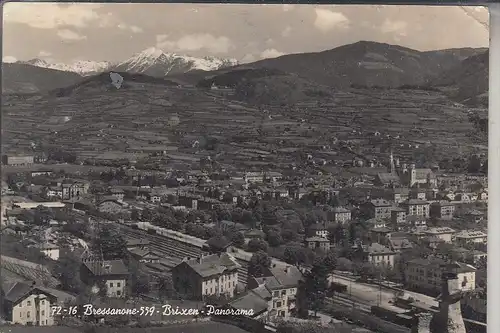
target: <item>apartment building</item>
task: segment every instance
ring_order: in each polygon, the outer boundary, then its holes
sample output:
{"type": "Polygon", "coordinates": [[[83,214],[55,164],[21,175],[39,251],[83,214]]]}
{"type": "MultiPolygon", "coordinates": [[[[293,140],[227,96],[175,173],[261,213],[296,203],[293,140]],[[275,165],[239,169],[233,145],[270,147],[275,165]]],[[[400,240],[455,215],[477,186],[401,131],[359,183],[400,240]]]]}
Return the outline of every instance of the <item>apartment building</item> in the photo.
{"type": "Polygon", "coordinates": [[[190,299],[202,300],[208,296],[223,296],[234,297],[238,282],[238,270],[240,266],[234,257],[227,253],[219,253],[191,259],[187,258],[172,269],[172,276],[175,290],[184,295],[190,299]]]}
{"type": "Polygon", "coordinates": [[[333,221],[337,223],[345,223],[351,220],[351,211],[345,208],[341,207],[335,207],[333,210],[333,221]]]}
{"type": "Polygon", "coordinates": [[[446,243],[451,243],[453,240],[456,232],[454,229],[447,227],[433,227],[435,228],[430,228],[424,231],[424,234],[428,236],[434,236],[440,239],[446,243]]]}
{"type": "Polygon", "coordinates": [[[455,234],[455,240],[458,246],[465,246],[471,244],[487,244],[487,235],[485,232],[476,230],[463,230],[455,234]]]}
{"type": "Polygon", "coordinates": [[[30,165],[34,164],[34,156],[30,155],[18,155],[20,156],[12,155],[3,155],[2,158],[2,162],[4,165],[19,166],[26,165],[30,165]]]}
{"type": "Polygon", "coordinates": [[[410,199],[402,204],[402,206],[406,209],[407,215],[419,215],[428,218],[430,215],[430,206],[429,202],[423,200],[417,199],[410,199]]]}
{"type": "Polygon", "coordinates": [[[446,201],[440,201],[432,204],[431,203],[430,210],[430,216],[433,217],[444,220],[449,220],[453,219],[453,217],[455,210],[455,206],[453,203],[446,201]]]}
{"type": "Polygon", "coordinates": [[[106,292],[108,297],[117,298],[122,298],[126,296],[126,284],[129,274],[127,267],[121,259],[117,260],[97,261],[87,261],[83,262],[80,271],[81,280],[86,284],[95,286],[103,283],[106,287],[106,292]]]}
{"type": "Polygon", "coordinates": [[[453,272],[457,275],[461,290],[466,291],[475,289],[475,274],[476,270],[473,266],[463,263],[456,262],[450,263],[439,258],[430,257],[426,259],[416,259],[409,261],[405,270],[405,274],[410,288],[432,294],[439,294],[441,290],[443,272],[453,272]]]}
{"type": "Polygon", "coordinates": [[[405,209],[398,207],[394,207],[391,211],[391,222],[393,227],[397,228],[405,224],[406,224],[406,220],[407,214],[405,209]]]}
{"type": "Polygon", "coordinates": [[[314,237],[309,237],[305,239],[306,248],[307,247],[313,249],[320,249],[324,251],[329,251],[331,246],[330,241],[328,238],[313,236],[314,237]]]}
{"type": "Polygon", "coordinates": [[[388,201],[383,199],[374,199],[364,204],[362,208],[364,212],[369,218],[382,219],[391,219],[392,204],[388,201]]]}
{"type": "Polygon", "coordinates": [[[354,257],[364,262],[371,263],[377,266],[387,266],[394,267],[394,261],[396,252],[385,246],[381,244],[377,243],[373,243],[369,245],[355,245],[353,249],[354,249],[354,257]]]}

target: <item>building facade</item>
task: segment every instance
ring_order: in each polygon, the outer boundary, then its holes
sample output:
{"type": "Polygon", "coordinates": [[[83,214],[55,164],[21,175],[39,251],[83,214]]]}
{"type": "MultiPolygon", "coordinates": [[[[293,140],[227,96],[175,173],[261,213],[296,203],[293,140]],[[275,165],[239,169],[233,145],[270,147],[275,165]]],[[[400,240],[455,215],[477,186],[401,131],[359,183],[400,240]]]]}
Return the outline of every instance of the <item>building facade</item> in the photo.
{"type": "Polygon", "coordinates": [[[12,324],[36,326],[50,326],[54,325],[54,318],[51,307],[57,304],[57,297],[49,292],[41,288],[20,282],[16,282],[7,285],[3,290],[4,294],[3,308],[5,315],[5,319],[12,324]]]}
{"type": "Polygon", "coordinates": [[[430,216],[436,218],[444,220],[449,220],[453,219],[453,217],[455,210],[455,206],[453,203],[446,201],[441,201],[433,203],[430,207],[430,216]]]}
{"type": "Polygon", "coordinates": [[[83,261],[80,271],[81,280],[86,284],[93,286],[98,286],[102,285],[106,290],[107,296],[111,298],[122,298],[126,296],[126,282],[130,273],[122,260],[109,260],[105,261],[83,261]]]}
{"type": "Polygon", "coordinates": [[[203,300],[205,297],[212,296],[218,297],[223,296],[234,297],[238,281],[238,270],[240,266],[232,256],[227,253],[221,253],[205,256],[201,256],[197,258],[187,258],[172,269],[172,276],[175,290],[189,298],[195,300],[203,300]]]}
{"type": "Polygon", "coordinates": [[[475,274],[476,270],[473,266],[463,263],[454,262],[450,264],[443,260],[438,258],[433,258],[432,257],[425,259],[416,259],[409,261],[405,270],[405,274],[410,288],[424,292],[435,294],[441,293],[442,278],[443,272],[452,271],[457,274],[461,290],[465,291],[474,290],[475,288],[475,274]]]}

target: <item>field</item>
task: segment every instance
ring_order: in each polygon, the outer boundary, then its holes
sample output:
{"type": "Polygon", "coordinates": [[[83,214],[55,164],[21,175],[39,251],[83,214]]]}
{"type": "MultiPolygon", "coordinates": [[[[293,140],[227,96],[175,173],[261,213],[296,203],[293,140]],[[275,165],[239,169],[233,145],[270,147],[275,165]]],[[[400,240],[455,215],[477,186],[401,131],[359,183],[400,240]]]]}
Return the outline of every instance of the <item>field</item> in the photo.
{"type": "Polygon", "coordinates": [[[396,156],[409,156],[425,152],[431,145],[439,157],[458,155],[473,151],[486,151],[486,142],[468,120],[468,109],[451,101],[438,92],[409,90],[348,89],[344,91],[333,91],[331,97],[285,106],[253,106],[218,93],[148,83],[129,85],[127,89],[103,92],[94,85],[85,86],[62,97],[52,95],[27,97],[11,96],[4,99],[3,111],[2,144],[4,151],[28,151],[52,148],[75,152],[80,159],[105,160],[127,159],[137,161],[155,152],[163,157],[163,163],[176,167],[191,166],[209,154],[222,165],[230,167],[236,165],[246,169],[257,168],[270,164],[288,166],[297,161],[297,157],[316,151],[314,157],[339,162],[350,160],[355,156],[372,157],[385,162],[391,147],[396,156]]]}

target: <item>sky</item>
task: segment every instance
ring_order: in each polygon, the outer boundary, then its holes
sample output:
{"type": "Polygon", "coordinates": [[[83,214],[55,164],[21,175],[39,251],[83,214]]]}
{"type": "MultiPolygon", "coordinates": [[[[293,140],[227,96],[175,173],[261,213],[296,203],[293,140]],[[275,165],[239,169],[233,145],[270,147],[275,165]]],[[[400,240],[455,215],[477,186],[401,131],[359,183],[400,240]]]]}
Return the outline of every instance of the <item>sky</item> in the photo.
{"type": "Polygon", "coordinates": [[[463,47],[484,47],[488,45],[488,11],[483,7],[370,6],[258,5],[228,5],[172,4],[88,4],[26,3],[8,3],[3,6],[3,39],[2,59],[7,62],[40,58],[50,62],[69,63],[80,60],[120,62],[145,49],[155,47],[169,53],[199,57],[211,56],[236,59],[242,63],[291,53],[314,52],[330,49],[362,40],[366,40],[401,45],[421,51],[463,47]]]}

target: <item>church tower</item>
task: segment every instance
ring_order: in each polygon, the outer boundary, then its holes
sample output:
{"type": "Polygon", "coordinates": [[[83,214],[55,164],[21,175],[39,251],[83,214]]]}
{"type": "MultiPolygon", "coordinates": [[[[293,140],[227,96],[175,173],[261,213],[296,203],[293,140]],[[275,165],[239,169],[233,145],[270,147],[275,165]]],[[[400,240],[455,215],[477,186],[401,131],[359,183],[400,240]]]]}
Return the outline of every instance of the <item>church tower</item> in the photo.
{"type": "Polygon", "coordinates": [[[396,172],[394,162],[394,158],[392,150],[391,149],[390,156],[390,173],[393,174],[396,172]]]}

